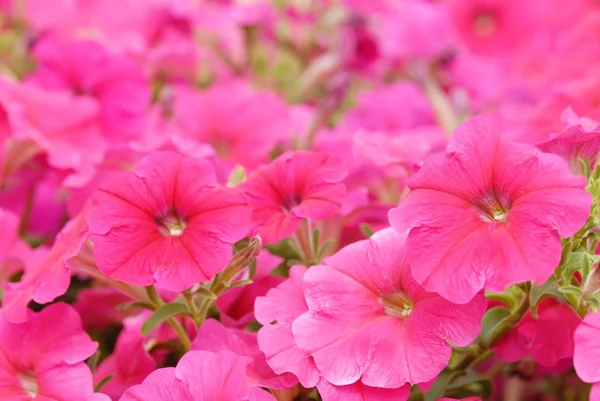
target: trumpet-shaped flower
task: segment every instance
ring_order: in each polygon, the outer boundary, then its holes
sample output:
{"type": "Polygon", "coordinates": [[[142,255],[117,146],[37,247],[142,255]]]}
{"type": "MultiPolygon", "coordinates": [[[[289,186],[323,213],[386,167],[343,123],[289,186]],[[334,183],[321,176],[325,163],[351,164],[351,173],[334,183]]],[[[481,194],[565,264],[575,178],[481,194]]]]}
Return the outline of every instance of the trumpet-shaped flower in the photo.
{"type": "Polygon", "coordinates": [[[465,303],[482,290],[503,291],[508,285],[531,280],[541,284],[551,275],[561,259],[560,236],[567,237],[575,233],[585,222],[590,212],[592,197],[585,189],[585,178],[574,176],[565,160],[555,155],[543,153],[532,145],[509,142],[501,137],[493,121],[483,117],[476,117],[464,123],[454,134],[444,154],[434,156],[426,161],[423,167],[408,183],[412,191],[398,207],[389,212],[391,226],[401,232],[410,230],[407,240],[407,258],[416,281],[428,290],[433,291],[454,302],[465,303]]]}

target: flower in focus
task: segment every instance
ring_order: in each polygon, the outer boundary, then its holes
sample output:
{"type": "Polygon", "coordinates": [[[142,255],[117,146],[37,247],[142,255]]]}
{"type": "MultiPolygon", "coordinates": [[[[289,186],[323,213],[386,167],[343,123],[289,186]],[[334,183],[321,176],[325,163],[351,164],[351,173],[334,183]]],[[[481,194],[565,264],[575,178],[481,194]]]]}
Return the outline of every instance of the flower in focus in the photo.
{"type": "Polygon", "coordinates": [[[232,245],[248,233],[250,212],[244,198],[237,190],[228,188],[214,188],[216,183],[214,168],[207,159],[186,158],[172,152],[160,151],[150,154],[140,161],[135,172],[125,172],[114,177],[99,188],[95,197],[95,205],[88,217],[90,238],[94,245],[94,257],[100,270],[110,277],[136,285],[144,286],[158,283],[169,290],[181,291],[199,282],[208,280],[225,267],[232,256],[232,245]]]}
{"type": "Polygon", "coordinates": [[[205,351],[191,351],[182,357],[175,368],[164,368],[156,370],[145,379],[142,384],[134,386],[125,392],[119,401],[140,401],[144,400],[165,401],[229,400],[242,401],[275,401],[274,397],[263,390],[249,385],[246,374],[246,366],[248,359],[227,351],[216,353],[205,351]]]}
{"type": "Polygon", "coordinates": [[[49,306],[38,313],[30,313],[27,321],[23,323],[11,323],[0,312],[0,354],[2,358],[0,365],[0,400],[48,400],[63,401],[84,400],[93,393],[93,380],[91,371],[84,361],[95,352],[97,345],[82,329],[79,317],[71,307],[63,303],[58,303],[49,306]]]}
{"type": "Polygon", "coordinates": [[[450,357],[451,347],[446,341],[458,346],[465,346],[475,339],[480,329],[480,321],[487,303],[481,293],[468,303],[460,305],[454,304],[436,294],[428,292],[414,281],[405,258],[404,242],[406,237],[388,228],[375,234],[371,239],[357,242],[346,247],[319,265],[313,267],[304,275],[304,294],[309,310],[293,322],[292,331],[298,347],[309,354],[323,377],[329,382],[338,386],[351,384],[359,381],[368,386],[387,388],[399,388],[407,382],[413,384],[431,380],[444,369],[450,357]]]}
{"type": "Polygon", "coordinates": [[[460,303],[466,303],[481,290],[502,291],[509,285],[530,280],[541,284],[551,275],[561,259],[561,244],[559,235],[567,237],[575,233],[589,217],[592,197],[585,189],[585,179],[573,175],[563,159],[555,155],[543,153],[532,145],[503,141],[492,120],[482,117],[476,117],[464,123],[454,134],[444,154],[432,156],[409,182],[411,191],[399,207],[391,210],[389,214],[390,224],[399,232],[409,231],[407,242],[407,259],[416,280],[428,290],[437,292],[447,299],[460,303]],[[537,255],[534,260],[527,255],[537,255]]]}
{"type": "Polygon", "coordinates": [[[336,213],[340,208],[346,192],[345,184],[341,183],[346,174],[338,160],[324,153],[306,152],[287,152],[279,157],[267,166],[260,167],[248,180],[243,186],[243,190],[253,211],[252,216],[255,231],[260,234],[265,243],[276,242],[294,233],[304,218],[312,221],[324,219],[336,213]]]}

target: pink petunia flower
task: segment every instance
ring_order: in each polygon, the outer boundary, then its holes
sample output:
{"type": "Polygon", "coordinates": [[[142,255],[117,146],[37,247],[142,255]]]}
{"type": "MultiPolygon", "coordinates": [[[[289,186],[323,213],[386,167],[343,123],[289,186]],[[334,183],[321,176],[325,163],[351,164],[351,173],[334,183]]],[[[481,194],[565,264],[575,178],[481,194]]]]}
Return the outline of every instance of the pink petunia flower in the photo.
{"type": "Polygon", "coordinates": [[[300,152],[286,152],[270,164],[259,168],[248,180],[243,186],[244,193],[248,196],[249,204],[253,207],[252,219],[257,233],[261,235],[265,243],[276,242],[294,233],[303,219],[314,220],[322,220],[336,213],[340,208],[346,192],[345,184],[341,183],[347,173],[341,166],[338,160],[326,154],[307,151],[300,152]]]}
{"type": "Polygon", "coordinates": [[[220,324],[217,320],[209,319],[202,324],[192,344],[192,350],[204,350],[213,352],[230,351],[240,356],[247,357],[249,362],[247,366],[247,370],[248,382],[252,385],[270,388],[278,390],[289,388],[298,383],[297,378],[290,373],[276,374],[267,364],[265,360],[265,356],[260,350],[258,346],[256,334],[233,328],[227,328],[220,324]]]}
{"type": "Polygon", "coordinates": [[[428,292],[415,282],[405,258],[404,242],[406,237],[389,228],[375,234],[371,239],[351,244],[317,266],[312,267],[304,277],[304,293],[309,310],[293,322],[292,331],[297,345],[311,356],[323,377],[333,385],[349,385],[359,380],[367,386],[386,388],[399,388],[407,382],[413,384],[431,380],[445,368],[451,355],[451,348],[447,341],[458,346],[466,346],[476,338],[480,329],[480,320],[486,308],[486,300],[481,293],[468,303],[460,305],[452,303],[436,294],[428,292]]]}
{"type": "Polygon", "coordinates": [[[0,209],[0,284],[4,284],[15,274],[22,271],[32,255],[34,251],[30,248],[28,244],[19,237],[20,217],[8,210],[0,209]]]}
{"type": "Polygon", "coordinates": [[[205,159],[183,157],[173,152],[160,151],[149,154],[140,161],[135,172],[122,172],[101,186],[95,195],[95,205],[88,217],[90,238],[94,245],[94,257],[100,270],[110,277],[136,285],[144,286],[157,283],[169,290],[181,291],[199,282],[208,280],[226,266],[232,255],[232,245],[246,235],[250,225],[250,213],[245,199],[237,190],[229,188],[214,188],[216,184],[215,172],[211,163],[205,159]]]}
{"type": "Polygon", "coordinates": [[[267,363],[277,372],[281,374],[289,372],[297,376],[301,384],[307,388],[317,386],[320,394],[324,401],[366,401],[393,400],[401,401],[407,399],[410,391],[408,386],[392,389],[375,388],[364,385],[361,381],[345,386],[336,386],[322,379],[320,374],[311,356],[297,346],[292,333],[292,322],[308,310],[303,291],[303,279],[307,270],[305,266],[297,265],[290,268],[289,279],[270,291],[263,297],[258,297],[255,303],[255,311],[258,321],[264,326],[259,330],[258,337],[259,345],[267,358],[267,363]]]}
{"type": "Polygon", "coordinates": [[[493,346],[493,350],[497,357],[504,362],[516,362],[530,355],[535,361],[544,366],[549,367],[557,366],[563,359],[572,357],[574,348],[573,335],[581,320],[577,314],[569,305],[561,304],[554,299],[546,299],[538,307],[539,318],[534,319],[529,312],[519,321],[518,325],[493,346]]]}
{"type": "Polygon", "coordinates": [[[84,400],[93,394],[93,384],[92,373],[84,361],[96,351],[97,345],[82,329],[78,314],[69,306],[63,303],[58,303],[49,306],[37,314],[30,311],[28,320],[23,323],[10,323],[1,311],[0,317],[0,400],[50,400],[61,401],[84,400]]]}
{"type": "Polygon", "coordinates": [[[246,374],[246,366],[248,359],[227,351],[216,353],[205,351],[191,351],[184,355],[175,368],[167,368],[159,369],[150,374],[142,383],[131,388],[121,397],[120,401],[140,401],[144,400],[165,401],[210,401],[219,399],[235,401],[272,401],[276,399],[263,390],[249,385],[246,374]]]}
{"type": "Polygon", "coordinates": [[[545,152],[553,153],[563,157],[568,161],[571,168],[575,173],[580,174],[582,169],[580,159],[587,159],[593,169],[600,160],[600,129],[587,130],[579,125],[569,127],[559,134],[554,136],[549,140],[535,145],[545,152]]]}
{"type": "Polygon", "coordinates": [[[551,275],[561,258],[561,244],[559,235],[567,237],[575,233],[585,222],[589,215],[592,198],[585,190],[585,179],[573,175],[563,159],[555,155],[543,153],[534,146],[509,142],[500,136],[493,121],[482,117],[476,117],[466,122],[456,130],[444,154],[432,156],[409,182],[412,191],[399,206],[389,212],[390,224],[399,232],[410,230],[407,241],[407,258],[415,279],[428,290],[437,292],[445,298],[458,303],[469,302],[480,290],[502,291],[509,285],[530,280],[541,284],[551,275]],[[534,260],[528,255],[537,255],[534,260]]]}
{"type": "Polygon", "coordinates": [[[600,368],[600,349],[598,346],[598,338],[600,334],[600,311],[586,316],[583,321],[575,331],[574,340],[575,345],[573,358],[574,366],[578,376],[586,383],[594,383],[590,396],[590,401],[600,401],[600,368]]]}

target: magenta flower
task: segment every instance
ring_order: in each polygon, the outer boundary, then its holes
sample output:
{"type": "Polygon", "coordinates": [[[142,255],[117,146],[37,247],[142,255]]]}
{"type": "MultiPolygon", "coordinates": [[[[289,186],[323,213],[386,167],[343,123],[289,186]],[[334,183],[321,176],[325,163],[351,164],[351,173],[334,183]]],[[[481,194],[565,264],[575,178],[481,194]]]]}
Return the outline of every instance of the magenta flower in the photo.
{"type": "Polygon", "coordinates": [[[598,346],[598,339],[600,335],[600,312],[595,313],[588,314],[575,332],[574,339],[575,344],[573,360],[575,369],[580,379],[587,383],[594,383],[590,396],[590,401],[600,401],[600,349],[598,346]]]}
{"type": "Polygon", "coordinates": [[[600,129],[587,130],[579,125],[569,127],[559,134],[553,137],[549,140],[535,145],[545,152],[553,153],[563,157],[568,161],[571,168],[574,172],[580,174],[582,169],[582,166],[579,159],[587,159],[593,168],[600,160],[600,129]]]}
{"type": "Polygon", "coordinates": [[[548,367],[557,366],[562,360],[573,356],[574,348],[573,336],[581,320],[575,311],[568,305],[559,303],[554,299],[546,299],[538,307],[539,318],[534,319],[529,312],[521,319],[516,327],[508,333],[492,348],[499,360],[506,362],[516,362],[529,355],[541,365],[548,367]]]}
{"type": "Polygon", "coordinates": [[[145,379],[142,384],[132,387],[121,397],[120,401],[205,401],[220,400],[243,401],[275,401],[274,397],[263,390],[249,385],[246,374],[247,359],[228,351],[217,353],[205,351],[191,351],[184,355],[175,368],[165,368],[156,370],[145,379]]]}
{"type": "Polygon", "coordinates": [[[371,387],[366,386],[359,381],[353,384],[345,386],[335,386],[323,380],[317,387],[323,401],[406,401],[410,394],[410,386],[405,386],[395,389],[391,389],[371,387]]]}
{"type": "Polygon", "coordinates": [[[561,244],[559,235],[566,237],[573,235],[585,222],[590,212],[592,196],[585,191],[586,179],[572,175],[566,162],[558,156],[544,153],[531,145],[514,143],[502,139],[492,121],[481,117],[476,117],[461,125],[452,137],[445,154],[437,155],[427,160],[422,169],[408,182],[412,190],[399,207],[391,210],[389,216],[392,227],[401,232],[410,230],[407,241],[407,256],[414,278],[428,290],[437,292],[447,299],[460,303],[466,303],[481,290],[502,291],[509,285],[531,280],[541,284],[551,275],[561,258],[561,244]]]}
{"type": "Polygon", "coordinates": [[[454,304],[436,294],[428,292],[416,283],[405,260],[404,235],[386,229],[375,234],[371,239],[357,242],[346,247],[320,265],[312,267],[304,276],[304,293],[309,310],[293,322],[292,331],[297,345],[311,356],[323,377],[335,386],[348,385],[360,381],[369,387],[398,388],[408,382],[412,384],[432,380],[447,364],[452,350],[448,342],[459,346],[466,346],[476,338],[480,329],[480,320],[486,308],[486,300],[481,293],[468,303],[460,305],[454,304]]]}
{"type": "Polygon", "coordinates": [[[92,373],[84,361],[95,352],[97,345],[82,329],[78,314],[69,305],[58,303],[49,306],[38,313],[30,313],[29,318],[26,322],[17,324],[8,322],[1,311],[0,314],[0,400],[48,400],[63,401],[84,400],[93,394],[93,384],[92,373]]]}
{"type": "Polygon", "coordinates": [[[336,159],[324,153],[305,151],[301,152],[287,152],[279,157],[269,165],[260,167],[243,186],[250,205],[253,209],[252,218],[256,232],[260,234],[265,243],[272,243],[293,234],[303,219],[320,220],[331,216],[339,210],[346,192],[345,184],[341,183],[347,173],[336,159]]]}
{"type": "Polygon", "coordinates": [[[250,214],[245,198],[234,189],[226,188],[215,189],[216,180],[213,165],[206,159],[186,158],[172,152],[159,151],[149,154],[140,161],[135,172],[124,172],[100,187],[95,197],[95,205],[88,217],[90,238],[94,245],[94,257],[100,270],[110,277],[136,285],[144,286],[158,283],[169,290],[181,291],[199,282],[209,280],[227,265],[232,255],[232,245],[248,233],[250,214]]]}

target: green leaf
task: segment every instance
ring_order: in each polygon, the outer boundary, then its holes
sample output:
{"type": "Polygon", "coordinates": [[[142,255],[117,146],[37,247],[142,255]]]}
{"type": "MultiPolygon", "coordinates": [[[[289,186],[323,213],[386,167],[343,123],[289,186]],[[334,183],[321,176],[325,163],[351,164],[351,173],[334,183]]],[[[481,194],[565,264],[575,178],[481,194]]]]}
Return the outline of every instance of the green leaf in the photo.
{"type": "Polygon", "coordinates": [[[513,296],[504,292],[487,292],[486,291],[485,296],[488,300],[494,300],[501,303],[505,305],[510,309],[512,309],[516,307],[517,301],[513,296]]]}
{"type": "Polygon", "coordinates": [[[179,303],[175,302],[162,305],[145,321],[141,328],[141,332],[143,336],[147,336],[160,324],[170,318],[180,315],[191,315],[186,305],[179,303]]]}
{"type": "Polygon", "coordinates": [[[94,392],[98,392],[109,382],[116,376],[114,375],[109,375],[105,377],[94,387],[94,392]]]}
{"type": "Polygon", "coordinates": [[[593,297],[588,300],[588,304],[595,308],[596,310],[600,310],[600,299],[597,297],[593,297]]]}
{"type": "Polygon", "coordinates": [[[227,284],[227,288],[232,288],[234,287],[248,285],[253,283],[253,281],[251,280],[241,280],[237,281],[227,284]]]}
{"type": "Polygon", "coordinates": [[[567,260],[564,264],[563,267],[567,272],[571,273],[575,271],[584,266],[585,260],[588,259],[588,254],[585,252],[571,252],[567,258],[567,260]]]}
{"type": "Polygon", "coordinates": [[[561,294],[558,292],[558,288],[560,280],[556,277],[552,276],[544,283],[540,285],[533,285],[529,294],[530,311],[533,317],[536,318],[538,317],[537,308],[541,301],[549,297],[554,297],[563,298],[561,294]]]}
{"type": "Polygon", "coordinates": [[[374,233],[374,231],[372,227],[369,224],[365,223],[361,223],[359,227],[360,227],[361,232],[365,235],[366,238],[370,238],[374,233]]]}
{"type": "Polygon", "coordinates": [[[248,267],[249,273],[249,278],[252,279],[256,275],[257,265],[257,261],[255,257],[250,263],[248,267]]]}
{"type": "Polygon", "coordinates": [[[567,294],[580,295],[581,293],[581,289],[580,287],[572,286],[564,286],[557,289],[562,293],[567,294]]]}
{"type": "Polygon", "coordinates": [[[208,289],[204,287],[200,287],[196,290],[196,294],[199,296],[213,300],[216,300],[218,296],[208,289]]]}
{"type": "Polygon", "coordinates": [[[116,309],[123,311],[128,310],[134,308],[141,308],[150,310],[154,310],[154,306],[146,302],[136,301],[134,302],[126,303],[118,305],[116,309]]]}
{"type": "Polygon", "coordinates": [[[247,174],[245,168],[241,165],[237,164],[233,169],[230,174],[228,178],[227,185],[227,187],[235,187],[241,184],[246,181],[247,177],[247,174]]]}
{"type": "Polygon", "coordinates": [[[101,355],[101,354],[100,350],[98,350],[88,359],[87,363],[93,375],[94,373],[95,375],[96,369],[100,361],[101,355]]]}
{"type": "Polygon", "coordinates": [[[497,328],[501,326],[505,319],[509,317],[512,313],[507,308],[501,307],[495,307],[488,310],[485,314],[482,320],[482,330],[480,336],[483,344],[488,344],[493,340],[493,335],[497,328]]]}

